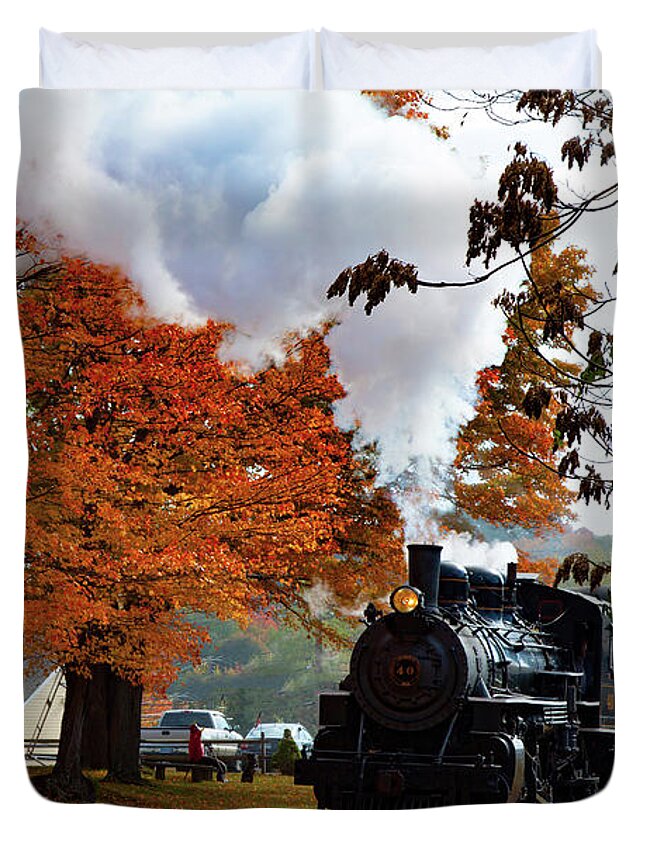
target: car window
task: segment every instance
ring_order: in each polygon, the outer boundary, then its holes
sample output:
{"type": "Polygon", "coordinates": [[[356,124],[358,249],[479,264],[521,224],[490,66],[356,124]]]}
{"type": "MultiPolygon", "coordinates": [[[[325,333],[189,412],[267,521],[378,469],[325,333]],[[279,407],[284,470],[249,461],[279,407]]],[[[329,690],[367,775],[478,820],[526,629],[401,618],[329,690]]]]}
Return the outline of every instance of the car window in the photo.
{"type": "Polygon", "coordinates": [[[161,722],[161,726],[188,728],[195,722],[200,726],[205,727],[211,727],[212,723],[211,714],[205,711],[178,711],[166,712],[163,716],[161,722]]]}
{"type": "Polygon", "coordinates": [[[266,737],[275,738],[282,738],[286,728],[290,730],[294,738],[299,739],[303,738],[311,741],[311,737],[305,728],[295,723],[276,723],[274,724],[262,724],[251,729],[246,736],[247,739],[251,739],[260,738],[262,732],[266,737]]]}
{"type": "Polygon", "coordinates": [[[256,738],[260,738],[261,734],[263,734],[267,737],[274,737],[277,731],[277,727],[275,726],[265,724],[253,728],[247,733],[247,738],[251,739],[256,738]]]}

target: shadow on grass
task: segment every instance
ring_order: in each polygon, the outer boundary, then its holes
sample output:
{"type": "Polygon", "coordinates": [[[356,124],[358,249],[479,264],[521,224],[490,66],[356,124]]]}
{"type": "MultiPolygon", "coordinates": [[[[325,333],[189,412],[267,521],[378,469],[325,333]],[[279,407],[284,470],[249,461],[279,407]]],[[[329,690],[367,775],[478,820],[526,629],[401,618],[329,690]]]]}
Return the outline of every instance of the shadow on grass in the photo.
{"type": "MultiPolygon", "coordinates": [[[[157,780],[145,774],[140,784],[127,784],[105,781],[105,773],[100,771],[88,771],[86,775],[93,785],[97,802],[131,807],[169,809],[232,809],[255,808],[283,808],[316,809],[316,803],[311,787],[294,786],[293,777],[271,774],[257,774],[252,784],[241,783],[239,773],[229,773],[229,783],[209,782],[192,782],[189,774],[169,770],[165,780],[157,780]]],[[[43,789],[49,771],[30,770],[30,777],[33,785],[43,796],[47,796],[43,789]]]]}

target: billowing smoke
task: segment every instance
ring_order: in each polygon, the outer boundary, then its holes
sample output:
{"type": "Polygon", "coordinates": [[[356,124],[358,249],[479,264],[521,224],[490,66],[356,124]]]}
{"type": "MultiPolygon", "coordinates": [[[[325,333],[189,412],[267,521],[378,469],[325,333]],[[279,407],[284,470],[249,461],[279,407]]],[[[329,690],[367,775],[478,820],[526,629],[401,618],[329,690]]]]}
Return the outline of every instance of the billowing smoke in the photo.
{"type": "Polygon", "coordinates": [[[95,132],[106,107],[100,94],[83,93],[77,110],[73,108],[74,100],[63,92],[42,98],[49,93],[32,91],[23,94],[21,102],[21,138],[22,144],[17,203],[17,216],[36,228],[42,237],[57,240],[59,234],[66,249],[73,253],[88,254],[94,261],[122,267],[139,286],[154,311],[170,319],[198,320],[189,290],[182,287],[169,271],[164,259],[161,235],[156,216],[154,201],[139,190],[122,186],[94,163],[95,132]]]}
{"type": "Polygon", "coordinates": [[[154,312],[189,321],[209,315],[235,322],[239,331],[230,355],[253,360],[275,351],[285,330],[306,328],[337,312],[342,321],[330,338],[335,365],[349,393],[339,410],[345,424],[360,419],[366,437],[380,439],[385,467],[397,474],[414,454],[450,458],[449,438],[469,410],[469,389],[476,369],[499,354],[500,319],[490,306],[492,288],[393,295],[372,317],[325,299],[325,291],[341,269],[382,248],[417,264],[424,276],[462,279],[465,274],[463,262],[473,179],[452,150],[424,127],[401,119],[389,119],[363,98],[353,95],[313,98],[291,93],[47,93],[47,100],[35,92],[22,101],[24,146],[19,191],[19,215],[63,236],[70,249],[122,267],[141,287],[154,312]]]}
{"type": "Polygon", "coordinates": [[[317,618],[323,617],[329,613],[332,608],[334,597],[333,593],[322,581],[317,581],[303,592],[303,597],[312,615],[317,618]]]}
{"type": "Polygon", "coordinates": [[[420,464],[420,460],[416,460],[414,467],[419,485],[404,490],[399,499],[399,503],[404,522],[405,538],[407,543],[418,543],[437,544],[442,546],[442,560],[454,561],[463,565],[485,566],[505,571],[508,562],[516,562],[518,557],[516,549],[510,542],[498,541],[488,543],[468,532],[447,531],[442,521],[442,512],[450,507],[437,490],[428,492],[423,483],[440,483],[440,475],[435,468],[420,464]]]}
{"type": "Polygon", "coordinates": [[[330,336],[334,364],[348,392],[338,411],[345,424],[360,420],[365,438],[379,440],[386,474],[399,474],[414,456],[450,463],[457,426],[471,412],[474,373],[501,356],[501,317],[490,305],[493,294],[514,277],[472,288],[395,293],[368,319],[359,308],[327,302],[324,292],[342,269],[383,248],[419,267],[421,278],[463,280],[469,275],[464,265],[469,206],[475,196],[491,198],[513,129],[502,138],[464,129],[462,150],[452,141],[437,140],[424,125],[386,116],[364,98],[354,94],[137,92],[27,92],[21,106],[23,147],[17,212],[41,231],[61,234],[68,249],[123,268],[140,286],[153,311],[164,317],[191,322],[209,315],[236,323],[238,333],[229,355],[256,363],[265,353],[276,353],[285,330],[307,328],[336,312],[341,321],[330,336]],[[495,139],[491,153],[484,156],[482,146],[495,139]]]}
{"type": "Polygon", "coordinates": [[[488,543],[477,540],[467,533],[452,533],[447,536],[441,536],[441,542],[443,546],[442,559],[456,562],[465,565],[484,566],[497,569],[505,573],[508,562],[517,562],[518,556],[515,547],[509,542],[496,542],[488,543]]]}

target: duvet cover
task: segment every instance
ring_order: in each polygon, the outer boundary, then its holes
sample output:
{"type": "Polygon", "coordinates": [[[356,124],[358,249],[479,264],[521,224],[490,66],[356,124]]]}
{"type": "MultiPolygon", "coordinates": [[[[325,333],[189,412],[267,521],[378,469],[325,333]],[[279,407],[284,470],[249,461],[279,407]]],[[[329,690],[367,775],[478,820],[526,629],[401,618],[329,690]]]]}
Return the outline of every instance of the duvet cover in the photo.
{"type": "Polygon", "coordinates": [[[28,90],[21,95],[22,153],[18,186],[17,289],[25,363],[29,457],[25,559],[25,754],[34,786],[50,799],[78,802],[106,798],[103,779],[121,786],[146,779],[138,804],[192,808],[280,806],[332,809],[421,808],[463,803],[583,800],[606,785],[612,768],[614,711],[611,606],[612,320],[616,289],[616,182],[611,97],[603,91],[310,92],[28,90]]]}

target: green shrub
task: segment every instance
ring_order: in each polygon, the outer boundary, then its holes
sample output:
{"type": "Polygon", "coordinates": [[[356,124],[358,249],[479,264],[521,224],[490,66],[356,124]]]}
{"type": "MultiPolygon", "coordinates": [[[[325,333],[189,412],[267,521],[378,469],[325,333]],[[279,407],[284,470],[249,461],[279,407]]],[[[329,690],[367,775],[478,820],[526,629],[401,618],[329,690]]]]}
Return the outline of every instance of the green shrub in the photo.
{"type": "Polygon", "coordinates": [[[294,764],[296,759],[300,758],[300,752],[295,742],[289,729],[285,729],[282,737],[271,760],[271,767],[278,770],[284,775],[294,775],[294,764]]]}

